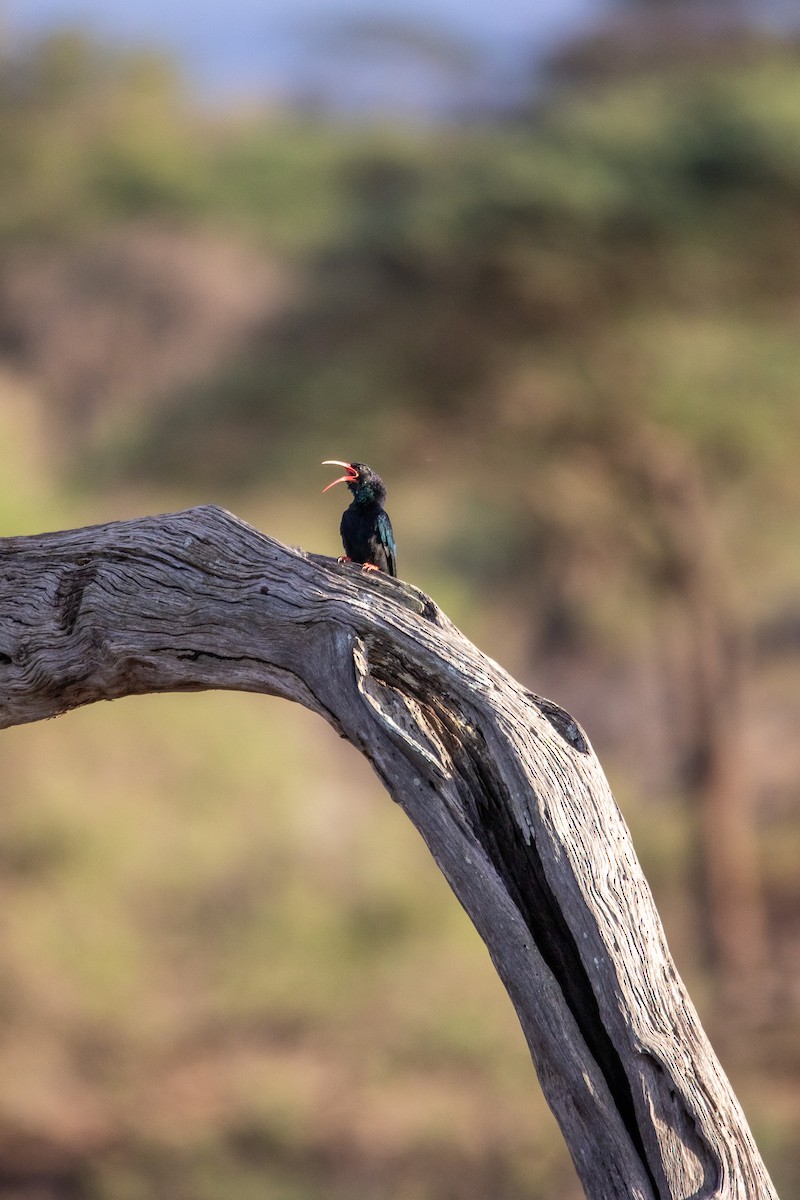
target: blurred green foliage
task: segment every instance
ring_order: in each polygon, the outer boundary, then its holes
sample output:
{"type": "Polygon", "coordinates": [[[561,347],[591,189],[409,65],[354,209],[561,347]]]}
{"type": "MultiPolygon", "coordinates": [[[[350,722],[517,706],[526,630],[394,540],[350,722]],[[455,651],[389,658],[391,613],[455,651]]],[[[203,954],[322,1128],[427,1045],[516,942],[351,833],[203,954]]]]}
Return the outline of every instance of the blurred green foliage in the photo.
{"type": "Polygon", "coordinates": [[[197,210],[208,173],[201,147],[187,132],[192,124],[183,104],[175,72],[169,62],[150,52],[114,54],[79,33],[55,34],[36,44],[28,55],[5,65],[0,92],[0,169],[6,182],[0,202],[0,234],[4,239],[23,236],[60,238],[81,232],[102,222],[159,210],[183,215],[197,210]]]}
{"type": "MultiPolygon", "coordinates": [[[[608,765],[683,970],[785,1195],[800,1187],[797,932],[797,655],[800,378],[800,56],[795,46],[760,41],[744,52],[561,79],[514,114],[437,128],[346,124],[319,113],[197,112],[170,63],[150,52],[117,52],[74,32],[49,37],[6,65],[0,89],[0,435],[9,452],[0,485],[3,531],[74,525],[212,498],[279,536],[334,555],[339,508],[320,496],[322,457],[368,458],[387,476],[403,575],[426,587],[488,652],[577,713],[608,765]],[[749,666],[746,719],[776,989],[768,1019],[741,999],[751,1037],[727,1027],[713,998],[691,881],[696,822],[678,760],[694,662],[683,638],[686,560],[669,503],[690,496],[687,521],[702,517],[749,666]],[[213,234],[282,273],[209,360],[201,355],[228,294],[253,283],[234,259],[221,266],[213,234]],[[156,255],[173,239],[204,270],[205,290],[168,260],[157,287],[139,281],[140,229],[159,229],[156,255]],[[173,335],[197,370],[139,370],[173,335]]],[[[40,1195],[100,1200],[363,1197],[574,1200],[578,1186],[532,1076],[520,1032],[483,950],[420,845],[355,757],[303,715],[262,698],[201,696],[129,700],[3,735],[2,888],[0,1178],[34,1181],[40,1195]]]]}

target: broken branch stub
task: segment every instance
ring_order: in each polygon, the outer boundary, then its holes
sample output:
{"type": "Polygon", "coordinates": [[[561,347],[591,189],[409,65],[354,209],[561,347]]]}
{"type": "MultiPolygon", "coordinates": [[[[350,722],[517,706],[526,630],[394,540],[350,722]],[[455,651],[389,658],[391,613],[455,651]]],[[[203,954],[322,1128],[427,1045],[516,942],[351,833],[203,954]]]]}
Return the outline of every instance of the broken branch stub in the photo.
{"type": "Polygon", "coordinates": [[[712,1049],[673,963],[628,832],[584,732],[562,708],[527,691],[465,638],[428,597],[405,583],[281,545],[219,508],[207,506],[180,513],[30,537],[0,539],[0,728],[50,717],[76,706],[138,693],[210,689],[244,690],[282,696],[317,712],[364,754],[422,836],[482,938],[518,1013],[541,1083],[590,1200],[723,1200],[765,1200],[776,1195],[738,1103],[712,1049]]]}

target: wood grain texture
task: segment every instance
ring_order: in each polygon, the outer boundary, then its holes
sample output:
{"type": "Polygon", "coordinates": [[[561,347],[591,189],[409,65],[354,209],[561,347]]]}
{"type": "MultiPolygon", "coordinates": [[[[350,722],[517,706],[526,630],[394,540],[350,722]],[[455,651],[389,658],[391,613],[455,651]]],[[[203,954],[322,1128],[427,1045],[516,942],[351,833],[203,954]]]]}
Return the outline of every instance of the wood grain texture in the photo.
{"type": "Polygon", "coordinates": [[[84,704],[139,693],[223,688],[271,694],[293,700],[320,714],[365,756],[416,827],[480,933],[518,1014],[542,1085],[590,1200],[712,1200],[766,1200],[776,1196],[747,1124],[673,964],[654,905],[627,830],[584,732],[564,710],[526,690],[470,643],[426,596],[408,584],[284,546],[214,506],[179,513],[38,536],[0,539],[0,727],[39,720],[84,704]]]}

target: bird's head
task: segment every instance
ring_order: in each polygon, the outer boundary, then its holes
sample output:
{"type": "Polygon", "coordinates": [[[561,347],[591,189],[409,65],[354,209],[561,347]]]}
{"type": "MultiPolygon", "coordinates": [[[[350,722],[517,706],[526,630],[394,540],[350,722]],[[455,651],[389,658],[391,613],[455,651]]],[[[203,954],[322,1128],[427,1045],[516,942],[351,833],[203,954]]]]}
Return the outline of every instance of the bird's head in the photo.
{"type": "Polygon", "coordinates": [[[382,502],[386,494],[386,490],[382,480],[369,466],[363,463],[349,463],[336,460],[325,460],[322,465],[335,465],[344,467],[346,473],[335,480],[324,488],[323,492],[327,491],[336,484],[342,482],[346,483],[353,494],[357,503],[382,502]]]}

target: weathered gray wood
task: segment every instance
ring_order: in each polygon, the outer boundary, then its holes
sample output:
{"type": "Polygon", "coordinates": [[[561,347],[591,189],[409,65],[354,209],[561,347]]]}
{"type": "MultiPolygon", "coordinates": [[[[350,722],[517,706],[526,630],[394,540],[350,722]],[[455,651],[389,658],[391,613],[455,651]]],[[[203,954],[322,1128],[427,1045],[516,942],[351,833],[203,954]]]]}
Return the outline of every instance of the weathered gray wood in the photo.
{"type": "Polygon", "coordinates": [[[588,1198],[765,1200],[776,1196],[748,1126],[671,960],[661,925],[626,828],[586,737],[568,713],[526,690],[469,643],[426,596],[404,583],[280,545],[215,506],[182,513],[32,537],[0,539],[0,727],[42,719],[79,705],[135,693],[222,688],[268,693],[299,702],[319,714],[366,755],[391,794],[412,820],[480,933],[518,1012],[544,1092],[561,1126],[588,1198]]]}

